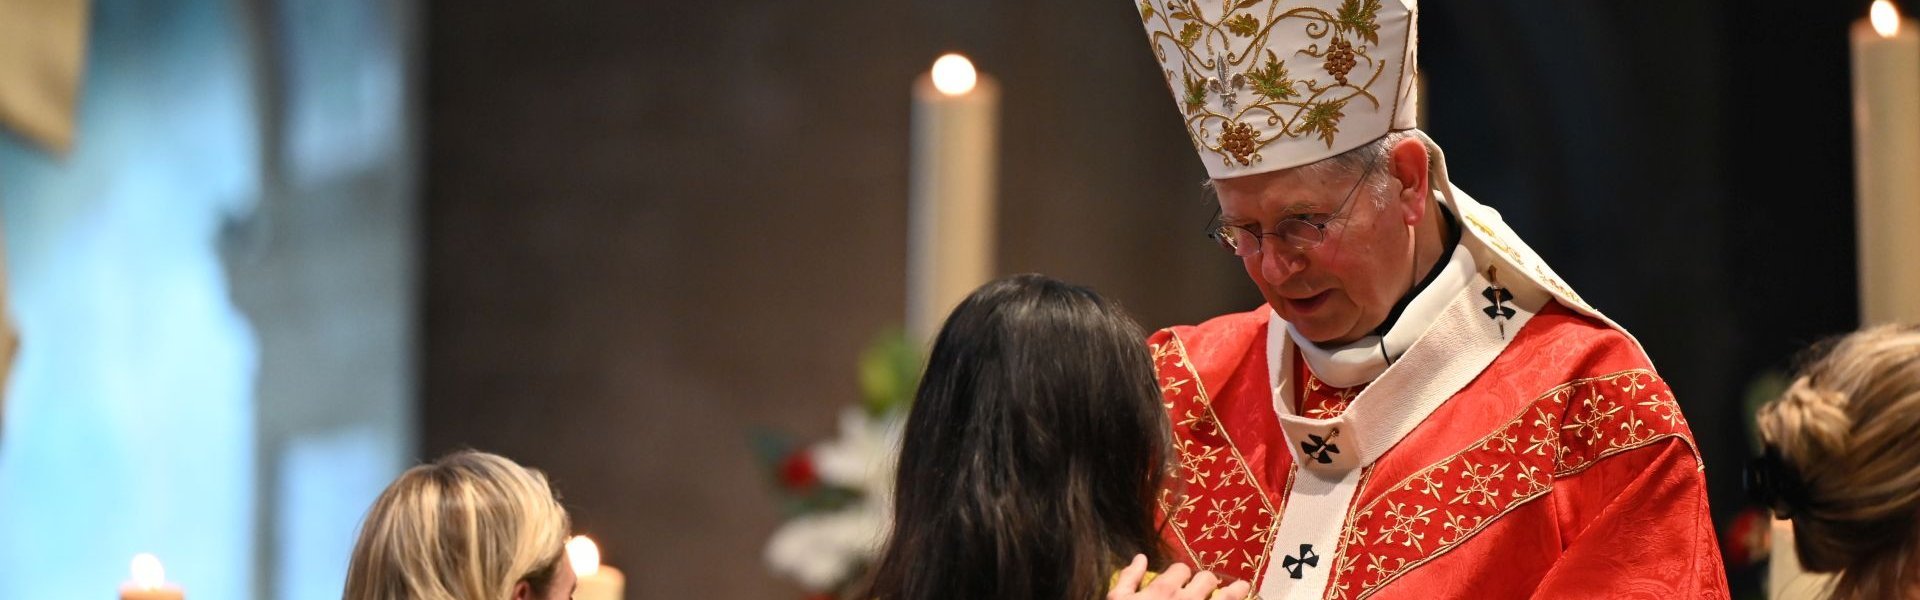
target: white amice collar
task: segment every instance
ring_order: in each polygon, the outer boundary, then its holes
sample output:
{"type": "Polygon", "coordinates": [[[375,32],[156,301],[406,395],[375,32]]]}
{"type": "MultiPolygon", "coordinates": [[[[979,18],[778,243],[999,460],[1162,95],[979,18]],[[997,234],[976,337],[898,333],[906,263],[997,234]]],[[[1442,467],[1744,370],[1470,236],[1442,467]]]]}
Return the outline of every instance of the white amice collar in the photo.
{"type": "Polygon", "coordinates": [[[1269,360],[1277,362],[1280,345],[1278,331],[1283,328],[1293,341],[1316,378],[1330,385],[1343,388],[1372,382],[1397,360],[1435,323],[1442,311],[1475,277],[1477,266],[1471,252],[1456,243],[1447,262],[1433,280],[1411,299],[1384,336],[1370,335],[1340,346],[1323,347],[1307,339],[1275,313],[1270,315],[1269,360]]]}

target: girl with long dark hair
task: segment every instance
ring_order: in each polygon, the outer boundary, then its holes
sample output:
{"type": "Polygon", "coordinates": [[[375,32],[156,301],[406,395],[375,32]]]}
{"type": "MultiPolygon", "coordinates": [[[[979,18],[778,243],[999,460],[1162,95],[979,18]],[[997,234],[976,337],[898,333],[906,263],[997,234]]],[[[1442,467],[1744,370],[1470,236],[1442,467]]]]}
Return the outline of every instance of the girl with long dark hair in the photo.
{"type": "MultiPolygon", "coordinates": [[[[1171,453],[1169,427],[1140,327],[1112,304],[1087,289],[1038,275],[1021,275],[994,281],[975,291],[956,308],[937,337],[907,422],[899,463],[891,534],[863,598],[882,600],[974,599],[1206,599],[1221,582],[1206,572],[1193,577],[1185,565],[1173,565],[1142,589],[1139,584],[1149,564],[1163,564],[1154,500],[1171,453]]],[[[1248,583],[1240,582],[1221,590],[1214,598],[1244,599],[1248,583]]]]}

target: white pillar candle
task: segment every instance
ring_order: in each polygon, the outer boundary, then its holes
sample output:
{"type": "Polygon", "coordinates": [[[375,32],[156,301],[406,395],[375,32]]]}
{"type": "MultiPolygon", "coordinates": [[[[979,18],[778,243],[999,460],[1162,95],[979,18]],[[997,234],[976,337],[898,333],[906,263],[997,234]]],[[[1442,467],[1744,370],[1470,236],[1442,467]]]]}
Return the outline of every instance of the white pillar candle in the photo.
{"type": "Polygon", "coordinates": [[[1920,234],[1920,173],[1920,29],[1914,21],[1902,19],[1888,0],[1876,0],[1868,18],[1855,23],[1851,34],[1856,154],[1859,283],[1863,324],[1920,321],[1920,234]]]}
{"type": "Polygon", "coordinates": [[[123,584],[120,589],[120,600],[183,600],[184,594],[180,587],[166,582],[163,566],[157,557],[151,554],[142,553],[133,557],[131,565],[131,580],[123,584]]]}
{"type": "Polygon", "coordinates": [[[575,536],[568,541],[567,548],[570,564],[576,574],[577,582],[575,590],[572,596],[572,600],[623,600],[624,577],[617,569],[601,564],[599,552],[596,543],[584,536],[575,536]]]}
{"type": "Polygon", "coordinates": [[[909,219],[908,331],[914,343],[928,343],[953,306],[994,275],[995,200],[998,86],[989,78],[976,72],[969,60],[954,53],[940,56],[929,73],[919,78],[913,89],[912,132],[912,164],[909,219]]]}

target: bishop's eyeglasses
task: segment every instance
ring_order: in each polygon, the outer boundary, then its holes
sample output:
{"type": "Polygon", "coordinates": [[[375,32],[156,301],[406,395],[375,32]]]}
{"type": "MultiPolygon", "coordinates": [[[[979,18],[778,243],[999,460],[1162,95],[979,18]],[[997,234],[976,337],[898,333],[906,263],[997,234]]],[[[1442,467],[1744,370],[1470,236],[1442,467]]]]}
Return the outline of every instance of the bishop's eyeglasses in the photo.
{"type": "Polygon", "coordinates": [[[1368,164],[1340,204],[1333,212],[1316,215],[1301,215],[1288,217],[1277,223],[1273,232],[1265,233],[1258,230],[1256,224],[1252,226],[1221,223],[1218,211],[1207,229],[1206,234],[1228,252],[1239,257],[1248,257],[1260,252],[1262,248],[1262,237],[1275,236],[1294,249],[1304,251],[1317,247],[1325,241],[1327,225],[1345,213],[1359,187],[1367,180],[1378,160],[1377,155],[1370,159],[1368,164]]]}

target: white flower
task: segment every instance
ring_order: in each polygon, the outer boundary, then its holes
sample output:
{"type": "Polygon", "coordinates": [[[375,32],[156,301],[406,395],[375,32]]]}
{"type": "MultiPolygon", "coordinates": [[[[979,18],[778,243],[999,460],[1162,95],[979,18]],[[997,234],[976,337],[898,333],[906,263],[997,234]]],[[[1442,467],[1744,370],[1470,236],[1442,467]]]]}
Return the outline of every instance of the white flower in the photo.
{"type": "Polygon", "coordinates": [[[896,416],[873,419],[856,406],[842,409],[840,417],[840,437],[817,444],[811,453],[816,471],[823,482],[862,491],[870,498],[882,502],[890,502],[904,420],[896,416]]]}
{"type": "Polygon", "coordinates": [[[855,569],[872,561],[877,554],[889,520],[884,508],[877,503],[862,502],[831,513],[810,514],[797,517],[780,527],[771,538],[766,549],[766,559],[774,572],[792,578],[808,591],[816,593],[833,591],[854,574],[855,569]]]}

